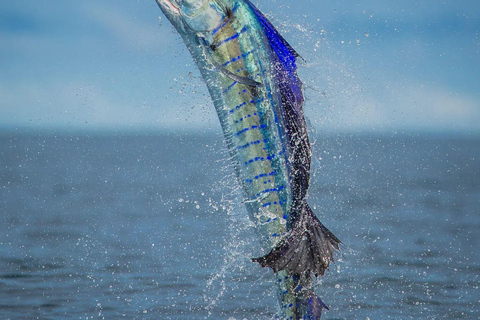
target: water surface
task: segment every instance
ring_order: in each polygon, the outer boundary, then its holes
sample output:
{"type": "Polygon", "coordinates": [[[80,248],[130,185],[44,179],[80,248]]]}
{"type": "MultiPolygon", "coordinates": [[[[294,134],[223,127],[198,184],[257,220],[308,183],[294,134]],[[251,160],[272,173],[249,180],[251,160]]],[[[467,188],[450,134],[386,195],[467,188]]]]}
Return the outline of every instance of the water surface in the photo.
{"type": "MultiPolygon", "coordinates": [[[[271,319],[277,310],[271,272],[250,262],[250,258],[259,255],[260,249],[239,199],[239,192],[219,135],[126,133],[26,133],[2,132],[0,138],[0,319],[271,319]]],[[[480,206],[480,138],[464,136],[429,136],[332,135],[316,137],[314,147],[314,173],[308,199],[318,216],[345,244],[336,264],[320,282],[316,291],[331,308],[321,319],[479,319],[480,254],[479,250],[480,206]]]]}

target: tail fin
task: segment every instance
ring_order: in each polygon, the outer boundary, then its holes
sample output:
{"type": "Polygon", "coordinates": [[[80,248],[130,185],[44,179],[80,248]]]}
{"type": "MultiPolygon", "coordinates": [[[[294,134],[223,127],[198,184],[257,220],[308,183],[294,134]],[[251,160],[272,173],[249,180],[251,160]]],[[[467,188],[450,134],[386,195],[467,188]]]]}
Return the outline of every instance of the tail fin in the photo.
{"type": "Polygon", "coordinates": [[[291,275],[296,274],[302,274],[306,271],[312,272],[316,276],[323,275],[325,271],[334,260],[333,254],[335,249],[339,249],[340,240],[323,225],[314,214],[307,204],[305,203],[302,208],[299,218],[293,223],[292,228],[289,232],[270,253],[262,257],[251,259],[255,262],[259,262],[262,267],[268,267],[272,268],[274,272],[285,270],[291,275]]]}
{"type": "Polygon", "coordinates": [[[304,300],[300,302],[299,306],[301,307],[297,309],[297,318],[300,319],[316,320],[320,320],[321,315],[323,309],[330,310],[317,295],[312,291],[311,291],[310,295],[304,300]]]}

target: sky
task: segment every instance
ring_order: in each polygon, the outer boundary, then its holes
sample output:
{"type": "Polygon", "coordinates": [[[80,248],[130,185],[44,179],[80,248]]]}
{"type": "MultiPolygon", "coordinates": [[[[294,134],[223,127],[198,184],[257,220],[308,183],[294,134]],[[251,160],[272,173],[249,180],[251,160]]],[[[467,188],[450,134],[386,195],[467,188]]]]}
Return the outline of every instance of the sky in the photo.
{"type": "MultiPolygon", "coordinates": [[[[0,1],[0,128],[23,130],[34,129],[216,131],[221,130],[206,88],[181,39],[160,11],[154,0],[61,1],[57,0],[31,1],[0,1]]],[[[355,132],[436,132],[480,134],[480,0],[441,1],[393,0],[324,1],[314,0],[254,0],[254,4],[258,6],[302,57],[298,72],[304,84],[305,103],[304,110],[310,124],[316,131],[355,132]]]]}

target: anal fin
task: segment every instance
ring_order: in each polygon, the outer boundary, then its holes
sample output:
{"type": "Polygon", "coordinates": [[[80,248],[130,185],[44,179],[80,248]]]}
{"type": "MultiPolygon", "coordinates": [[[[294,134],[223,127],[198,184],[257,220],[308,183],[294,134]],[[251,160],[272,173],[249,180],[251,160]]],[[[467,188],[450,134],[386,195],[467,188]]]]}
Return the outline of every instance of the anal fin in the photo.
{"type": "Polygon", "coordinates": [[[311,291],[309,295],[305,299],[299,303],[299,307],[297,310],[297,318],[300,319],[316,320],[320,320],[323,309],[330,310],[323,302],[315,293],[316,292],[311,291]]]}

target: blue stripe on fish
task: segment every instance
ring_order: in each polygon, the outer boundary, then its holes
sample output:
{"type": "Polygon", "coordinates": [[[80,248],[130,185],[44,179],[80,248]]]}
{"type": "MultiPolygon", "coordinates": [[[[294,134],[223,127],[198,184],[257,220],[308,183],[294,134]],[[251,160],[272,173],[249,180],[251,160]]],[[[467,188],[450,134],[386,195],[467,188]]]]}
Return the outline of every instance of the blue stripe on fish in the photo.
{"type": "Polygon", "coordinates": [[[235,81],[227,87],[223,92],[224,93],[226,93],[237,84],[237,81],[235,81]]]}
{"type": "MultiPolygon", "coordinates": [[[[234,113],[234,111],[239,109],[247,104],[247,102],[244,102],[240,104],[235,107],[228,112],[233,113],[234,113]]],[[[254,104],[259,103],[264,101],[264,99],[263,98],[258,100],[254,101],[256,100],[252,100],[248,103],[256,103],[254,104]]],[[[244,92],[240,92],[239,94],[243,93],[244,92]]]]}
{"type": "Polygon", "coordinates": [[[263,194],[273,192],[278,192],[284,189],[284,186],[280,186],[276,188],[274,188],[266,189],[256,194],[257,197],[263,194]]]}
{"type": "Polygon", "coordinates": [[[234,108],[230,110],[230,113],[232,113],[236,110],[237,110],[243,106],[246,105],[246,102],[244,102],[238,105],[234,108]]]}
{"type": "Polygon", "coordinates": [[[250,126],[252,127],[247,127],[241,130],[234,134],[237,136],[241,135],[241,134],[250,130],[261,129],[265,128],[268,126],[265,124],[263,124],[259,126],[255,125],[250,126]]]}
{"type": "Polygon", "coordinates": [[[249,160],[245,162],[245,165],[247,165],[254,162],[259,161],[265,161],[267,158],[267,160],[271,160],[274,156],[274,155],[270,156],[266,157],[268,158],[260,157],[256,157],[249,160]]]}
{"type": "MultiPolygon", "coordinates": [[[[276,171],[273,171],[267,174],[267,173],[260,174],[254,177],[255,180],[259,180],[258,179],[263,177],[274,176],[276,175],[276,171]]],[[[245,182],[251,182],[249,183],[253,182],[253,179],[246,179],[245,182]]]]}
{"type": "MultiPolygon", "coordinates": [[[[252,145],[255,145],[261,143],[261,141],[260,140],[257,140],[249,142],[244,145],[236,147],[238,148],[236,149],[243,149],[248,147],[252,145]]],[[[266,139],[264,139],[264,142],[266,142],[266,139]]]]}
{"type": "Polygon", "coordinates": [[[246,115],[248,116],[243,117],[239,118],[241,119],[235,120],[235,124],[236,123],[242,122],[245,118],[246,121],[247,118],[251,118],[253,116],[257,116],[257,113],[255,112],[254,111],[253,115],[249,114],[246,115]]]}
{"type": "Polygon", "coordinates": [[[212,36],[222,28],[230,21],[228,20],[226,21],[225,21],[219,26],[213,30],[211,34],[212,36]]]}
{"type": "MultiPolygon", "coordinates": [[[[211,34],[212,36],[216,34],[219,31],[227,24],[231,21],[231,17],[230,17],[226,20],[213,30],[212,30],[211,34]]],[[[231,10],[231,13],[236,13],[234,12],[238,9],[239,5],[237,2],[231,10]]]]}
{"type": "Polygon", "coordinates": [[[215,48],[217,48],[222,45],[226,43],[239,37],[240,35],[248,30],[247,26],[245,26],[237,33],[221,41],[215,45],[214,44],[215,48]]]}
{"type": "MultiPolygon", "coordinates": [[[[271,205],[272,205],[272,202],[267,202],[262,205],[263,207],[267,207],[271,205]]],[[[280,205],[284,203],[282,201],[276,202],[278,201],[274,201],[273,204],[276,204],[274,205],[278,204],[280,205]]],[[[285,214],[283,217],[284,220],[287,220],[287,216],[285,214]]],[[[272,219],[268,219],[267,222],[270,222],[271,220],[272,219]]],[[[277,220],[277,218],[275,218],[272,220],[277,220]]]]}
{"type": "MultiPolygon", "coordinates": [[[[224,67],[230,64],[231,63],[238,61],[246,57],[252,53],[253,51],[254,50],[247,52],[237,56],[238,57],[233,57],[232,59],[225,62],[221,65],[224,67]]],[[[237,70],[240,71],[240,70],[241,69],[237,70]]],[[[251,78],[253,78],[252,76],[251,78]]]]}
{"type": "Polygon", "coordinates": [[[256,177],[255,175],[255,179],[258,179],[263,177],[272,176],[276,175],[276,171],[273,171],[267,174],[266,173],[257,175],[256,177]]]}

